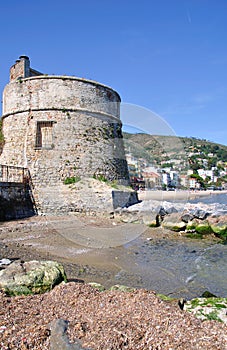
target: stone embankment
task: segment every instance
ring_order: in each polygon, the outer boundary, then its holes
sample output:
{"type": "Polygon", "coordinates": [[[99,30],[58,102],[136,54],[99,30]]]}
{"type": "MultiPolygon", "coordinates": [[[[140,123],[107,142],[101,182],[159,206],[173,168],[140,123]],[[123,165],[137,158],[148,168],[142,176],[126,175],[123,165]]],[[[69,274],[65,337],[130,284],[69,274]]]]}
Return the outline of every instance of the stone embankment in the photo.
{"type": "Polygon", "coordinates": [[[202,203],[194,204],[163,202],[161,206],[159,201],[145,201],[129,208],[116,210],[116,215],[120,216],[123,222],[135,222],[142,223],[142,222],[151,227],[162,227],[169,230],[186,234],[196,238],[206,236],[204,235],[212,234],[224,240],[227,240],[227,210],[225,205],[214,203],[216,204],[207,205],[202,203]]]}

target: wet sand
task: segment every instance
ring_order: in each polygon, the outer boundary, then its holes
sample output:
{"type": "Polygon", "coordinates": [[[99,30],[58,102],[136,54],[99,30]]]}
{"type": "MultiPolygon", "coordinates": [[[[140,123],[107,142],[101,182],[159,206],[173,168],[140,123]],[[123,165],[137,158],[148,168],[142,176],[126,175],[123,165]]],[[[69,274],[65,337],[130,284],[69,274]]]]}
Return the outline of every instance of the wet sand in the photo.
{"type": "Polygon", "coordinates": [[[147,230],[146,225],[141,225],[125,224],[117,221],[103,218],[63,216],[55,217],[51,216],[45,217],[40,216],[22,220],[5,222],[0,224],[0,259],[4,258],[28,260],[41,259],[56,260],[63,263],[68,279],[82,279],[86,282],[93,281],[103,283],[108,287],[113,284],[114,277],[122,268],[119,257],[125,254],[124,245],[139,236],[140,233],[147,230]],[[109,236],[113,235],[112,240],[109,236]],[[106,231],[106,237],[103,236],[106,231]]]}
{"type": "Polygon", "coordinates": [[[146,242],[147,238],[155,240],[171,238],[178,235],[162,229],[153,229],[141,224],[129,224],[110,219],[86,217],[79,218],[70,216],[58,217],[35,217],[23,220],[5,222],[0,225],[0,258],[19,259],[25,260],[42,259],[56,260],[63,263],[68,277],[70,279],[82,278],[86,281],[94,281],[105,284],[108,287],[114,284],[116,274],[123,270],[127,270],[126,265],[128,265],[128,257],[140,248],[133,245],[139,238],[142,242],[146,242]],[[106,240],[104,246],[97,244],[103,236],[103,231],[106,231],[106,238],[110,234],[112,229],[115,235],[119,237],[112,240],[106,240]],[[89,235],[90,232],[98,238],[94,241],[89,235]]]}
{"type": "Polygon", "coordinates": [[[69,280],[82,280],[86,282],[95,282],[102,283],[107,289],[115,284],[124,284],[132,287],[156,290],[164,294],[173,294],[177,297],[185,296],[192,297],[208,288],[199,282],[195,281],[188,283],[184,282],[191,276],[191,268],[189,264],[190,269],[186,271],[182,266],[186,258],[185,253],[185,242],[187,259],[195,260],[195,248],[201,245],[201,251],[215,242],[214,238],[203,240],[206,242],[192,242],[178,233],[173,232],[159,228],[154,229],[141,224],[131,224],[123,223],[114,219],[65,216],[67,217],[35,217],[28,219],[1,223],[0,228],[0,258],[21,259],[26,261],[36,259],[55,260],[62,263],[64,267],[69,280]],[[115,237],[111,240],[104,240],[104,245],[96,246],[104,236],[104,231],[106,231],[106,238],[113,233],[115,237]],[[183,260],[179,261],[180,255],[183,260]]]}

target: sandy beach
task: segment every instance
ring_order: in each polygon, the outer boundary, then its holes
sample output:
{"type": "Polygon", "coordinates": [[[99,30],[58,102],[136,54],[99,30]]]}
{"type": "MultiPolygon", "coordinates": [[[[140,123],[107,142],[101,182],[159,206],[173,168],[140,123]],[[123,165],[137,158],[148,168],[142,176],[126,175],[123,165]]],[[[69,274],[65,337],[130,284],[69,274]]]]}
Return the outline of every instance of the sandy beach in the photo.
{"type": "Polygon", "coordinates": [[[179,200],[186,201],[201,197],[203,197],[220,194],[226,194],[227,190],[220,190],[214,191],[210,190],[204,191],[190,191],[192,190],[184,191],[179,190],[171,191],[157,191],[148,190],[144,191],[140,191],[138,192],[138,196],[140,200],[150,200],[171,201],[179,200]]]}

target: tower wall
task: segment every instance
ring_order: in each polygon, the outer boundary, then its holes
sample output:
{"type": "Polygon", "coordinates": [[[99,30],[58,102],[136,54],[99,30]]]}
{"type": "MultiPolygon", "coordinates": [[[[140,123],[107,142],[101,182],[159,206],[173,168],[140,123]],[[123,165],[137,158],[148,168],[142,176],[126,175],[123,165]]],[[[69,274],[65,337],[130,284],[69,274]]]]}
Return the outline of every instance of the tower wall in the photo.
{"type": "MultiPolygon", "coordinates": [[[[39,212],[59,213],[84,210],[111,211],[113,208],[111,188],[101,188],[93,178],[99,178],[111,181],[116,180],[119,184],[129,185],[129,177],[127,163],[125,158],[120,117],[120,98],[117,92],[106,86],[90,80],[67,76],[48,76],[30,68],[30,62],[28,56],[22,56],[10,69],[10,82],[5,88],[3,94],[3,121],[4,147],[0,159],[0,164],[18,166],[28,168],[31,178],[33,191],[36,207],[39,212]],[[78,187],[72,188],[64,185],[65,179],[74,177],[86,180],[78,187]]],[[[129,190],[128,197],[133,194],[129,190]]]]}
{"type": "Polygon", "coordinates": [[[23,166],[29,168],[33,182],[36,186],[41,185],[55,185],[59,182],[63,182],[67,177],[80,176],[86,176],[90,177],[101,175],[110,181],[116,179],[123,183],[128,184],[128,171],[124,151],[121,129],[120,112],[120,97],[114,90],[95,82],[73,77],[57,76],[45,76],[44,75],[11,81],[5,88],[3,95],[3,129],[5,144],[0,160],[2,164],[23,166]]]}

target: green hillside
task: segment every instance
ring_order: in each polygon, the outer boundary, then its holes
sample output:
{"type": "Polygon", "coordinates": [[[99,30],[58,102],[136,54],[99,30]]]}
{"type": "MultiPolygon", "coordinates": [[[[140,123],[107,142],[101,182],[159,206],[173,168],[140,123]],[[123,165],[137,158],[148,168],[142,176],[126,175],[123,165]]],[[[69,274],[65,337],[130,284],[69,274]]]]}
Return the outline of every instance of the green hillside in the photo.
{"type": "Polygon", "coordinates": [[[142,158],[152,165],[165,167],[170,166],[179,170],[191,168],[195,170],[202,168],[206,169],[217,166],[221,169],[227,161],[227,146],[195,138],[168,136],[152,135],[139,133],[135,134],[123,133],[126,153],[131,153],[136,158],[142,158]]]}

